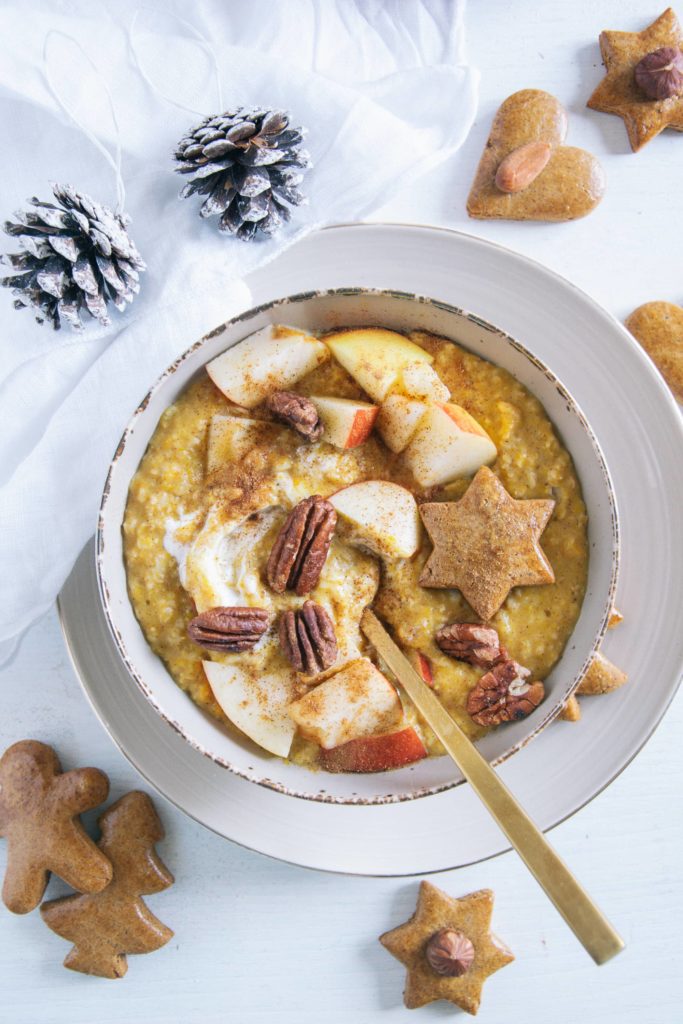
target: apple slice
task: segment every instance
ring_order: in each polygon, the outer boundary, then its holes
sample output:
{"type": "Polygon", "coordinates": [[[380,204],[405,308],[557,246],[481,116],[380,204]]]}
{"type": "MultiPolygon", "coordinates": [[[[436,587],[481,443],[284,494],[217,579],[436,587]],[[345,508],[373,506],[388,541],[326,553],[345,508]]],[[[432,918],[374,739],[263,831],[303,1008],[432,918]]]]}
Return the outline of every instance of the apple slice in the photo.
{"type": "Polygon", "coordinates": [[[417,551],[420,541],[420,522],[417,504],[411,492],[400,485],[385,480],[371,480],[353,483],[327,498],[343,519],[351,541],[356,541],[377,555],[393,558],[410,558],[417,551]]]}
{"type": "Polygon", "coordinates": [[[371,398],[381,402],[396,384],[404,366],[419,361],[433,363],[433,356],[402,335],[389,330],[377,328],[365,328],[326,335],[324,339],[336,360],[341,364],[371,398]]]}
{"type": "Polygon", "coordinates": [[[384,442],[390,450],[396,453],[403,451],[408,444],[427,408],[423,402],[398,394],[390,394],[381,405],[377,421],[377,428],[384,442]]]}
{"type": "Polygon", "coordinates": [[[427,756],[427,752],[419,736],[411,726],[398,732],[382,735],[355,739],[330,750],[321,749],[319,760],[321,767],[331,772],[349,772],[364,773],[384,771],[397,768],[420,760],[427,756]]]}
{"type": "Polygon", "coordinates": [[[330,749],[357,738],[398,729],[403,722],[403,709],[397,693],[391,684],[367,658],[360,658],[352,662],[289,706],[289,715],[304,736],[316,742],[325,749],[330,749]]]}
{"type": "Polygon", "coordinates": [[[203,661],[203,667],[208,681],[216,700],[230,721],[259,746],[271,753],[283,757],[288,756],[296,726],[287,711],[295,694],[294,673],[289,671],[264,672],[234,664],[203,661]]]}
{"type": "Polygon", "coordinates": [[[207,364],[207,371],[212,380],[228,399],[238,405],[251,409],[263,402],[268,395],[277,390],[285,389],[329,359],[329,349],[321,341],[294,328],[275,325],[268,325],[235,345],[207,364]]]}
{"type": "Polygon", "coordinates": [[[216,414],[210,420],[207,437],[207,452],[206,463],[207,473],[211,473],[231,462],[239,462],[250,449],[261,444],[272,444],[273,432],[281,429],[270,421],[250,419],[252,418],[216,414]]]}
{"type": "Polygon", "coordinates": [[[421,652],[416,650],[411,650],[408,654],[408,659],[422,679],[430,688],[434,688],[434,680],[432,664],[430,658],[421,652]]]}
{"type": "Polygon", "coordinates": [[[492,440],[476,420],[463,408],[453,403],[430,405],[404,453],[406,462],[420,486],[429,487],[444,484],[460,476],[472,474],[483,465],[493,462],[497,455],[497,450],[492,440]]]}
{"type": "Polygon", "coordinates": [[[339,398],[311,396],[311,400],[316,407],[324,428],[322,440],[342,449],[353,448],[365,442],[371,431],[379,411],[378,407],[372,404],[360,401],[339,398]]]}
{"type": "Polygon", "coordinates": [[[409,363],[402,368],[398,389],[408,396],[432,402],[449,402],[450,392],[431,365],[423,360],[409,363]]]}

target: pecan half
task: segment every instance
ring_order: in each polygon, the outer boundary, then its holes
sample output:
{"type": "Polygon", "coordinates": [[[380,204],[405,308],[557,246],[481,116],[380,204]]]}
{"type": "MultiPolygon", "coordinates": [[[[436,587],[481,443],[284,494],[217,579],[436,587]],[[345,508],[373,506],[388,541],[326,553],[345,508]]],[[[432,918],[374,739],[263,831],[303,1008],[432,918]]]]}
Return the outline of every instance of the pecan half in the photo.
{"type": "Polygon", "coordinates": [[[197,644],[209,650],[225,653],[233,653],[247,650],[254,646],[266,631],[269,624],[269,613],[263,609],[252,607],[214,607],[197,616],[189,623],[187,632],[190,639],[197,644]]]}
{"type": "Polygon", "coordinates": [[[316,407],[310,399],[292,392],[284,391],[276,391],[266,399],[265,408],[278,420],[293,428],[299,435],[312,442],[316,441],[322,436],[323,426],[316,407]]]}
{"type": "Polygon", "coordinates": [[[467,707],[468,713],[477,724],[484,726],[491,726],[524,718],[532,712],[543,700],[545,693],[543,683],[539,681],[528,683],[530,671],[513,661],[506,661],[494,667],[480,679],[468,696],[467,707]]]}
{"type": "Polygon", "coordinates": [[[338,647],[333,624],[326,610],[321,606],[309,600],[297,611],[287,610],[281,617],[279,625],[280,644],[289,661],[296,670],[307,675],[315,675],[330,667],[337,659],[338,647]]]}
{"type": "Polygon", "coordinates": [[[477,623],[464,623],[454,622],[439,629],[435,636],[435,641],[441,650],[452,657],[479,667],[488,668],[501,661],[509,660],[506,649],[501,646],[497,632],[493,627],[477,623]]]}
{"type": "Polygon", "coordinates": [[[301,596],[313,590],[318,581],[328,554],[337,519],[336,509],[318,494],[304,499],[292,509],[279,533],[269,557],[266,572],[268,583],[279,594],[290,588],[301,596]]]}

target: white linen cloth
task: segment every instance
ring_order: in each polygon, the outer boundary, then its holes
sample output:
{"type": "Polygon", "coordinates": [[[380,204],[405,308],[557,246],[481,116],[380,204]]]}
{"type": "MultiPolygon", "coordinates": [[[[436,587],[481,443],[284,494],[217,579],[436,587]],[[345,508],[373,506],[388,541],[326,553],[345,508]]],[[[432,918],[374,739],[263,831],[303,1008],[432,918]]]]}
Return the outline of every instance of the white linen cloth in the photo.
{"type": "MultiPolygon", "coordinates": [[[[113,95],[123,156],[122,167],[132,237],[149,266],[134,304],[107,329],[90,320],[82,336],[37,325],[30,310],[13,311],[11,292],[0,290],[0,546],[0,640],[6,657],[16,636],[50,606],[93,527],[106,469],[130,413],[161,371],[199,336],[249,306],[249,292],[239,278],[309,231],[330,222],[358,220],[387,201],[393,193],[452,155],[468,134],[476,109],[477,75],[465,62],[463,0],[208,0],[188,4],[177,0],[110,0],[96,4],[90,0],[5,0],[0,9],[0,107],[3,129],[0,174],[3,221],[31,195],[50,200],[49,180],[70,184],[113,207],[116,201],[115,177],[102,155],[59,107],[46,80],[43,52],[46,33],[53,30],[78,40],[113,95]],[[310,204],[297,209],[287,230],[266,244],[243,243],[219,233],[215,221],[199,219],[197,197],[181,202],[176,198],[184,180],[172,171],[172,153],[179,138],[204,115],[218,112],[218,92],[211,57],[188,28],[187,20],[210,41],[216,56],[224,107],[250,103],[290,110],[293,123],[308,127],[306,143],[314,164],[302,184],[310,204]]],[[[47,51],[50,78],[61,99],[88,130],[114,153],[117,137],[102,82],[71,40],[52,34],[47,51]]],[[[0,235],[0,251],[18,251],[14,239],[0,235]]]]}

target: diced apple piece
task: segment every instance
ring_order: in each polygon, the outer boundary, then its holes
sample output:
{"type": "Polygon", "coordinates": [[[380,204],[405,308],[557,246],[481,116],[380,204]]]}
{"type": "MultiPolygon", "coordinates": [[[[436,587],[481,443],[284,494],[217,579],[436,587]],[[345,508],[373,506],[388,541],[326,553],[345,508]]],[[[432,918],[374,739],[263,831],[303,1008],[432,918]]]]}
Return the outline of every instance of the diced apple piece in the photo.
{"type": "Polygon", "coordinates": [[[427,752],[419,736],[411,726],[398,732],[377,736],[352,740],[338,747],[320,752],[320,765],[329,772],[349,772],[364,773],[384,771],[397,768],[420,760],[427,756],[427,752]]]}
{"type": "Polygon", "coordinates": [[[324,428],[322,440],[342,449],[349,449],[364,443],[371,432],[379,410],[377,406],[361,401],[338,398],[311,396],[311,400],[316,407],[324,428]]]}
{"type": "Polygon", "coordinates": [[[349,373],[372,399],[381,402],[396,384],[404,366],[417,361],[434,362],[432,356],[406,337],[390,330],[375,328],[367,328],[340,332],[326,336],[324,340],[331,350],[334,357],[349,373]]]}
{"type": "Polygon", "coordinates": [[[243,417],[215,414],[209,424],[207,440],[207,474],[212,472],[231,462],[238,462],[257,444],[272,443],[273,431],[280,429],[271,422],[243,417]]]}
{"type": "Polygon", "coordinates": [[[268,395],[277,390],[285,389],[329,359],[329,349],[321,341],[294,328],[275,325],[268,325],[235,345],[207,364],[207,371],[212,380],[228,399],[238,405],[251,409],[263,402],[268,395]]]}
{"type": "Polygon", "coordinates": [[[444,484],[460,476],[472,474],[483,465],[492,463],[497,455],[497,450],[492,440],[476,420],[463,408],[453,403],[430,405],[404,453],[405,460],[420,486],[429,487],[444,484]]]}
{"type": "Polygon", "coordinates": [[[425,683],[433,689],[434,683],[433,669],[431,661],[426,655],[421,652],[416,650],[411,650],[408,655],[408,659],[425,683]]]}
{"type": "Polygon", "coordinates": [[[410,362],[402,368],[398,389],[407,396],[434,402],[447,402],[450,397],[450,392],[431,365],[425,361],[410,362]]]}
{"type": "Polygon", "coordinates": [[[410,491],[398,484],[381,480],[370,480],[356,483],[344,488],[332,495],[328,499],[342,518],[349,531],[351,541],[355,540],[376,554],[393,558],[410,558],[417,551],[420,541],[420,521],[417,503],[410,491]]]}
{"type": "Polygon", "coordinates": [[[352,662],[289,706],[289,714],[303,736],[316,742],[325,749],[330,749],[357,738],[398,729],[403,722],[403,709],[397,693],[391,684],[366,657],[352,662]]]}
{"type": "Polygon", "coordinates": [[[282,757],[288,756],[295,730],[295,724],[287,712],[295,693],[294,673],[287,671],[265,673],[237,666],[203,660],[204,671],[216,700],[228,718],[246,735],[266,751],[282,757]]]}
{"type": "Polygon", "coordinates": [[[408,444],[427,408],[423,402],[398,394],[391,394],[385,399],[380,408],[377,420],[377,428],[383,440],[389,449],[396,453],[403,451],[408,444]]]}

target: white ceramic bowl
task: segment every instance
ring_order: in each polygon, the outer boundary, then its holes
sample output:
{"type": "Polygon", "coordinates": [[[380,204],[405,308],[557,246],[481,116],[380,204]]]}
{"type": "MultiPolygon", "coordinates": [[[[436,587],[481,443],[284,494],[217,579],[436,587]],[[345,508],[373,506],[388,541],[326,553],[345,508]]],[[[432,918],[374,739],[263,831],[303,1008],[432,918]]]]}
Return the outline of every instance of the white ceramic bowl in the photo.
{"type": "Polygon", "coordinates": [[[605,632],[615,593],[618,567],[619,531],[615,496],[604,457],[585,417],[555,375],[519,342],[479,317],[438,301],[401,292],[349,288],[290,296],[248,311],[201,339],[167,370],[146,395],[125,430],[110,467],[102,499],[97,535],[97,569],[105,614],[122,659],[145,696],[165,721],[199,751],[246,779],[297,797],[342,803],[381,803],[409,799],[441,791],[461,782],[463,778],[448,757],[431,758],[397,771],[367,775],[342,775],[310,771],[266,754],[248,739],[235,735],[201,710],[180,689],[145,640],[128,598],[123,554],[122,523],[130,483],[163,411],[169,406],[212,358],[268,323],[285,323],[312,331],[337,327],[376,324],[402,331],[422,329],[451,339],[508,370],[541,401],[575,462],[588,511],[590,557],[587,589],[580,617],[559,663],[546,681],[547,699],[529,718],[502,727],[483,738],[478,748],[493,763],[499,763],[521,748],[555,718],[565,700],[580,681],[605,632]]]}

